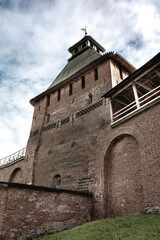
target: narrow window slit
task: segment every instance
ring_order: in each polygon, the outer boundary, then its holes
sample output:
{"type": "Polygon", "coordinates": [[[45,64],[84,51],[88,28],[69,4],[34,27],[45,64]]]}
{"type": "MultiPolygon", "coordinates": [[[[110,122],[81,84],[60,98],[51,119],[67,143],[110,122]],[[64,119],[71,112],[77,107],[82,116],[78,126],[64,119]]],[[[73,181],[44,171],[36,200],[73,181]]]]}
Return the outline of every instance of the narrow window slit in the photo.
{"type": "Polygon", "coordinates": [[[84,89],[85,87],[85,76],[82,76],[81,81],[81,88],[84,89]]]}

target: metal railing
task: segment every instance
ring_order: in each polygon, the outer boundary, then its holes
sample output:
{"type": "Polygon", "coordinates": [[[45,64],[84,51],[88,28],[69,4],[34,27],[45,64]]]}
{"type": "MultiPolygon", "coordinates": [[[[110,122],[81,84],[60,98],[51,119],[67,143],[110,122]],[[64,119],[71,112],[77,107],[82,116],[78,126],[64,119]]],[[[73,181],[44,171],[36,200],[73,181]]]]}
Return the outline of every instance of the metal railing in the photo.
{"type": "Polygon", "coordinates": [[[18,160],[18,159],[22,159],[20,158],[25,157],[26,149],[26,147],[8,156],[1,159],[0,160],[0,168],[2,166],[18,160]]]}

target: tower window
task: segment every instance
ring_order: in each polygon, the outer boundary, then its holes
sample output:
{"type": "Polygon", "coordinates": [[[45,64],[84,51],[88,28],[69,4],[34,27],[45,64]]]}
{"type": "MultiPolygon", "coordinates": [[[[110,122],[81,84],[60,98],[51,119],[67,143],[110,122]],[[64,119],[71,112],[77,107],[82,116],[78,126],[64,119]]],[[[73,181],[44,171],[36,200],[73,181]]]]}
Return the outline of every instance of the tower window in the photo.
{"type": "Polygon", "coordinates": [[[58,189],[61,187],[61,177],[58,173],[53,179],[52,187],[58,189]]]}
{"type": "Polygon", "coordinates": [[[82,48],[86,47],[86,42],[84,42],[82,46],[82,48]]]}
{"type": "Polygon", "coordinates": [[[82,76],[81,81],[81,88],[84,89],[85,87],[85,76],[82,76]]]}
{"type": "Polygon", "coordinates": [[[88,97],[88,104],[91,104],[92,102],[92,94],[89,94],[88,97]]]}
{"type": "Polygon", "coordinates": [[[73,91],[73,86],[71,82],[69,85],[69,96],[72,95],[73,91]]]}
{"type": "Polygon", "coordinates": [[[94,76],[95,80],[98,80],[98,68],[95,68],[94,71],[94,76]]]}
{"type": "Polygon", "coordinates": [[[50,119],[50,114],[47,114],[47,123],[49,123],[50,119]]]}
{"type": "Polygon", "coordinates": [[[93,48],[93,44],[91,42],[90,44],[91,48],[93,48]]]}
{"type": "Polygon", "coordinates": [[[61,89],[58,89],[57,96],[57,101],[60,101],[61,95],[61,89]]]}
{"type": "Polygon", "coordinates": [[[50,104],[50,95],[47,95],[47,108],[50,104]]]}

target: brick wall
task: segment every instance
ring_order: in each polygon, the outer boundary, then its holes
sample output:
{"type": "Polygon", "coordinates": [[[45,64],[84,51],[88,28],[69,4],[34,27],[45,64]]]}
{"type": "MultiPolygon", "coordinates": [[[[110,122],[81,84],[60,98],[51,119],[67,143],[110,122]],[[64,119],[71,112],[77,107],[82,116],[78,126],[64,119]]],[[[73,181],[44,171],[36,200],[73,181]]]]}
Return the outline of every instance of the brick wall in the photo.
{"type": "MultiPolygon", "coordinates": [[[[131,214],[141,211],[147,206],[153,204],[159,204],[158,192],[159,184],[156,172],[159,171],[159,134],[159,105],[154,106],[113,128],[110,127],[110,118],[109,105],[106,99],[100,99],[104,91],[111,89],[111,81],[118,79],[119,70],[116,63],[114,67],[113,61],[108,61],[98,66],[99,79],[95,81],[94,76],[94,69],[85,74],[86,84],[85,88],[81,90],[81,77],[73,82],[73,94],[69,96],[68,84],[62,91],[61,99],[57,103],[57,91],[50,96],[50,105],[44,110],[47,98],[43,99],[43,110],[51,116],[48,124],[46,120],[45,112],[42,113],[44,120],[42,126],[42,131],[38,134],[30,138],[28,142],[28,154],[33,152],[32,156],[35,156],[34,176],[35,184],[49,187],[53,187],[54,176],[61,175],[61,188],[92,192],[94,196],[94,219],[101,218],[108,216],[131,214]],[[71,118],[62,125],[56,126],[51,124],[58,120],[60,122],[69,116],[71,118]],[[90,111],[85,110],[100,101],[102,101],[102,105],[90,111]],[[92,92],[92,103],[87,105],[86,98],[92,92]]],[[[37,108],[38,110],[38,102],[35,107],[35,116],[38,115],[37,108]]]]}
{"type": "Polygon", "coordinates": [[[97,157],[95,168],[95,175],[97,179],[96,186],[93,190],[97,203],[95,206],[96,216],[107,216],[133,214],[144,210],[144,208],[152,206],[160,205],[160,148],[160,126],[159,119],[160,105],[157,104],[149,109],[144,111],[130,119],[113,128],[106,126],[99,132],[97,140],[97,157]]]}
{"type": "Polygon", "coordinates": [[[30,160],[26,158],[24,158],[19,161],[14,162],[10,162],[12,163],[0,167],[0,181],[9,182],[14,182],[27,184],[31,184],[32,182],[32,168],[33,164],[31,161],[31,157],[30,160]]]}
{"type": "Polygon", "coordinates": [[[110,61],[106,61],[98,66],[98,80],[94,80],[94,68],[85,74],[85,88],[82,89],[81,84],[81,78],[82,76],[72,82],[72,95],[69,95],[69,83],[61,88],[61,96],[60,101],[57,101],[57,90],[50,95],[50,102],[49,106],[46,105],[47,101],[47,96],[35,105],[32,127],[31,132],[38,130],[37,134],[30,135],[27,148],[27,157],[35,163],[34,168],[34,184],[52,187],[53,179],[55,175],[60,174],[62,181],[60,187],[77,190],[92,190],[93,181],[95,184],[94,174],[92,171],[95,161],[95,150],[97,134],[97,129],[107,121],[105,119],[107,110],[105,102],[101,97],[103,91],[111,88],[110,61]],[[88,95],[92,93],[92,103],[88,101],[88,95]],[[59,122],[59,126],[57,126],[58,120],[59,122]],[[49,113],[49,120],[47,117],[49,113]]]}
{"type": "Polygon", "coordinates": [[[30,237],[50,232],[61,231],[65,229],[68,229],[86,222],[91,221],[92,202],[92,198],[90,195],[71,191],[63,190],[49,189],[40,187],[23,185],[24,184],[16,184],[0,183],[0,240],[24,240],[30,237]]]}
{"type": "Polygon", "coordinates": [[[40,102],[36,104],[34,114],[31,132],[27,148],[27,160],[34,163],[33,176],[33,184],[49,187],[54,186],[54,176],[61,176],[61,188],[66,189],[72,189],[78,191],[88,191],[93,193],[94,205],[94,210],[93,215],[95,219],[110,216],[131,214],[142,211],[146,207],[151,206],[160,205],[160,197],[159,193],[160,183],[159,179],[160,167],[160,131],[159,114],[160,106],[157,104],[113,128],[110,125],[110,120],[109,105],[106,99],[100,99],[104,91],[111,89],[111,80],[116,80],[119,73],[117,66],[112,63],[112,69],[110,69],[111,62],[108,61],[98,66],[99,79],[95,81],[94,76],[94,69],[86,73],[85,77],[86,81],[85,89],[81,89],[81,77],[77,79],[73,82],[73,94],[69,96],[69,85],[62,87],[61,98],[57,103],[57,91],[50,95],[50,103],[47,107],[47,96],[43,98],[40,102]],[[92,92],[92,103],[87,103],[87,97],[92,92]],[[95,107],[99,102],[103,103],[95,107]],[[50,116],[47,121],[48,113],[50,116]],[[60,124],[57,125],[58,120],[60,124]]]}

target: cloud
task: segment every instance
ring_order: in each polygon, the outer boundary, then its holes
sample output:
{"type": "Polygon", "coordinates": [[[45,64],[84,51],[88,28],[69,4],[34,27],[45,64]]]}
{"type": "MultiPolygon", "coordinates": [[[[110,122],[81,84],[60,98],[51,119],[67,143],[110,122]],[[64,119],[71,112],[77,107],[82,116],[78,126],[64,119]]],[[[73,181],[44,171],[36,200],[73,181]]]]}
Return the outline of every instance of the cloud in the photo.
{"type": "Polygon", "coordinates": [[[139,67],[151,58],[159,51],[160,33],[160,5],[159,1],[153,0],[103,0],[96,1],[92,0],[81,0],[77,1],[69,0],[33,0],[0,0],[0,94],[1,98],[0,105],[0,158],[5,156],[25,146],[27,142],[31,125],[33,107],[29,104],[29,100],[46,89],[52,82],[62,69],[70,56],[67,49],[82,38],[84,33],[80,29],[87,25],[88,34],[92,36],[108,51],[113,51],[118,52],[134,65],[139,67]]]}

